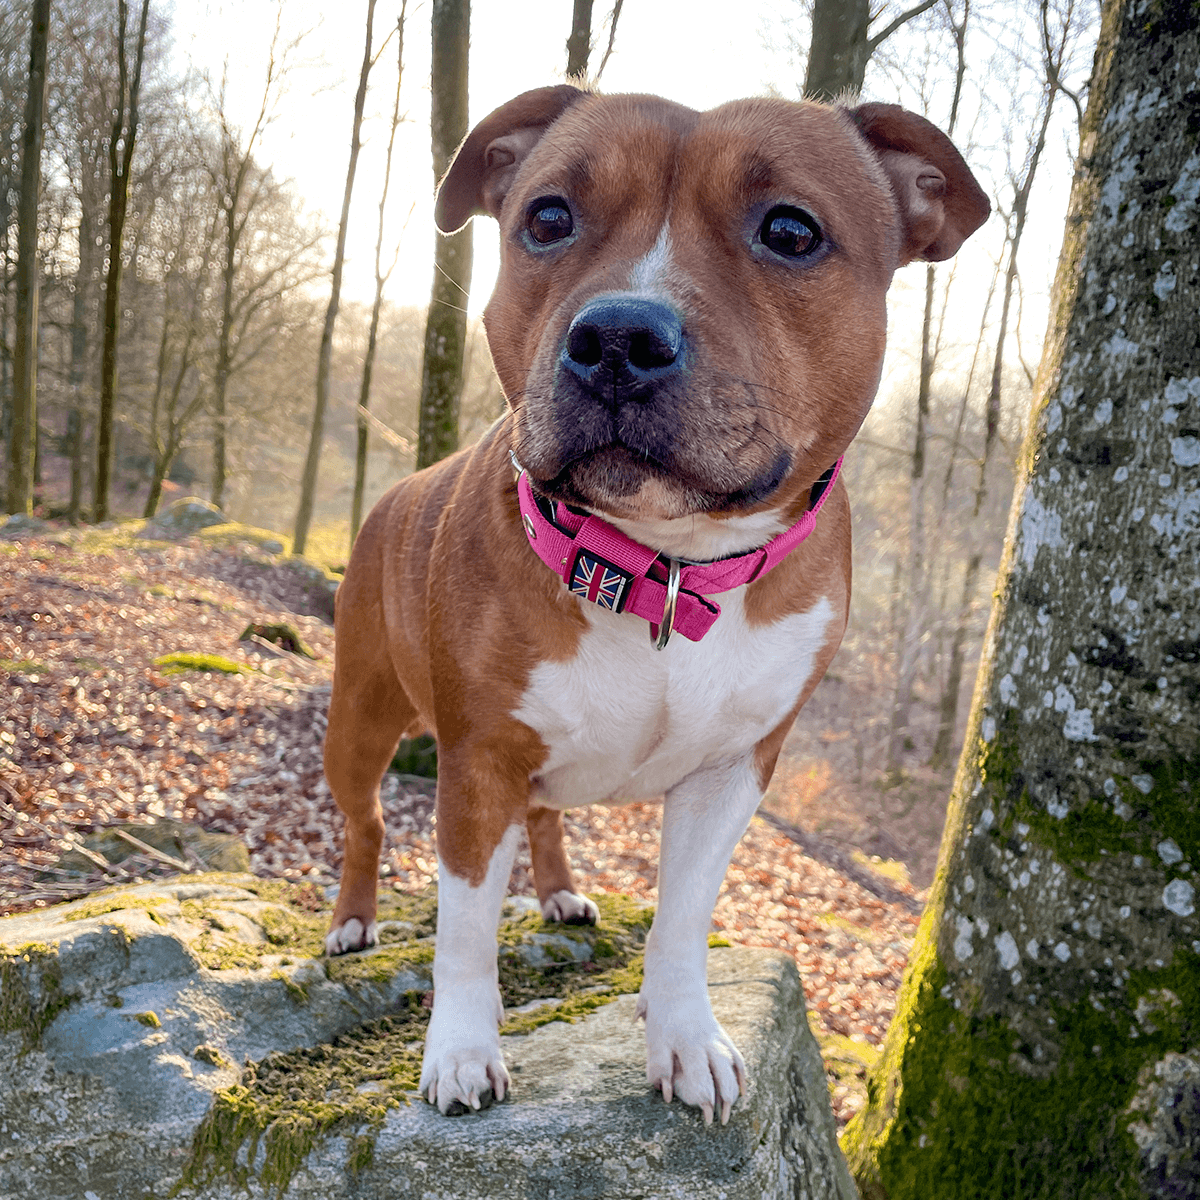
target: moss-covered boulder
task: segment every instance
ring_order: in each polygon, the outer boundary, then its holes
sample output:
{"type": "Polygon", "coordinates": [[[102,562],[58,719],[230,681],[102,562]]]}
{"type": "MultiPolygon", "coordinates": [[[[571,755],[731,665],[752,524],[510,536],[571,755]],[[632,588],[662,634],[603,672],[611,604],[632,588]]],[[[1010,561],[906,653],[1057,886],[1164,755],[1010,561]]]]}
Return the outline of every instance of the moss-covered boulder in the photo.
{"type": "Polygon", "coordinates": [[[188,536],[210,526],[228,524],[231,519],[218,507],[198,497],[193,496],[179,498],[158,513],[147,523],[142,532],[142,537],[167,538],[188,536]]]}
{"type": "Polygon", "coordinates": [[[0,1195],[36,1199],[62,1196],[231,1198],[235,1196],[451,1198],[488,1197],[803,1197],[851,1200],[853,1188],[837,1148],[821,1062],[807,1024],[792,960],[772,952],[724,948],[710,955],[710,984],[715,1011],[745,1052],[754,1082],[728,1127],[705,1128],[697,1111],[665,1103],[645,1084],[643,1035],[633,1014],[650,911],[622,897],[600,897],[602,919],[594,930],[543,925],[534,901],[510,900],[499,932],[505,1051],[515,1083],[511,1101],[458,1120],[443,1117],[414,1093],[429,1010],[435,898],[381,893],[380,946],[332,961],[319,957],[329,907],[322,890],[236,875],[203,875],[101,893],[82,901],[0,921],[0,1195]]]}

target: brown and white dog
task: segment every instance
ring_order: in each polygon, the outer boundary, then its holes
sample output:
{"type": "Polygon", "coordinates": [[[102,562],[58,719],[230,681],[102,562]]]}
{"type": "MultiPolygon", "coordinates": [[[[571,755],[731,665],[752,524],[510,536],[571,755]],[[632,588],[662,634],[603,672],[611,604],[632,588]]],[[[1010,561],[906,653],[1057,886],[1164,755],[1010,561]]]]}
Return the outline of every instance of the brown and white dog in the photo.
{"type": "Polygon", "coordinates": [[[721,614],[698,642],[674,635],[659,652],[649,635],[671,629],[665,602],[652,619],[581,600],[535,553],[520,512],[513,463],[526,473],[544,514],[590,512],[664,558],[653,577],[664,580],[672,562],[708,562],[756,549],[796,523],[864,420],[878,384],[886,335],[885,295],[895,268],[914,259],[944,260],[987,218],[989,203],[952,143],[927,121],[896,106],[869,104],[853,109],[754,98],[699,112],[647,95],[598,96],[564,85],[525,93],[491,114],[467,137],[440,188],[436,217],[446,232],[485,212],[501,223],[501,271],[484,317],[492,356],[511,409],[476,445],[394,486],[364,523],[336,601],[336,663],[325,753],[326,776],[346,822],[345,866],[327,948],[334,955],[373,944],[382,819],[377,786],[402,733],[429,728],[438,736],[437,838],[440,876],[433,1006],[420,1089],[444,1112],[484,1106],[510,1086],[498,1038],[497,924],[522,826],[527,828],[538,895],[546,920],[594,922],[596,906],[577,892],[562,844],[562,809],[664,797],[658,907],[647,945],[638,1012],[645,1020],[649,1083],[723,1121],[746,1084],[744,1061],[711,1012],[706,989],[706,949],[712,909],[734,848],[756,809],[789,726],[832,660],[845,628],[850,588],[850,522],[844,487],[832,486],[810,536],[762,576],[718,595],[721,614]]]}

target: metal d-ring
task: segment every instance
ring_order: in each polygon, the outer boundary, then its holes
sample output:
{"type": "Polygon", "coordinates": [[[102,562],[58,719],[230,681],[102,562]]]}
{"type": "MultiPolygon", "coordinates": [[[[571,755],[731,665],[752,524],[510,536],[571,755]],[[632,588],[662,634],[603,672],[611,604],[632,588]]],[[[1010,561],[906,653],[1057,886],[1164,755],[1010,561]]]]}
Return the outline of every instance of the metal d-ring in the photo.
{"type": "Polygon", "coordinates": [[[656,639],[652,638],[655,649],[661,651],[667,644],[673,630],[676,608],[680,585],[681,569],[679,560],[668,558],[668,576],[663,616],[656,639]]]}

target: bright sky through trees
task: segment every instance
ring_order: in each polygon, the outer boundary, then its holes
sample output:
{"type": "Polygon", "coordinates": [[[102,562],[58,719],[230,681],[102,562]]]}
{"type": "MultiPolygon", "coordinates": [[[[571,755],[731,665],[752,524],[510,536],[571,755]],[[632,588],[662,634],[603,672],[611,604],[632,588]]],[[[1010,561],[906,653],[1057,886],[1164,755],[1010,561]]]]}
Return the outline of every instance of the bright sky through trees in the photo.
{"type": "MultiPolygon", "coordinates": [[[[603,91],[652,91],[699,108],[770,90],[797,97],[804,59],[792,46],[806,44],[808,31],[799,0],[745,0],[734,7],[716,0],[626,0],[613,54],[602,80],[603,91]]],[[[284,41],[303,33],[273,122],[264,140],[262,159],[294,182],[310,208],[323,212],[332,228],[340,202],[348,151],[353,89],[361,48],[365,0],[334,7],[311,0],[283,0],[284,41]]],[[[474,0],[472,16],[471,123],[522,90],[560,81],[565,67],[571,4],[518,5],[505,0],[474,0]]],[[[429,5],[409,3],[403,107],[410,121],[398,136],[392,211],[395,237],[415,200],[400,259],[387,293],[391,303],[427,303],[434,237],[429,139],[429,5]]],[[[277,7],[268,0],[210,0],[193,5],[177,4],[174,14],[177,59],[218,79],[227,58],[231,108],[251,115],[258,105],[277,7]]],[[[1055,134],[1033,205],[1034,213],[1022,253],[1025,309],[1021,344],[1036,347],[1044,328],[1046,296],[1059,247],[1075,142],[1069,103],[1061,102],[1055,134]]],[[[389,49],[373,71],[363,154],[349,238],[345,293],[350,300],[370,301],[375,215],[394,79],[395,61],[389,49]]],[[[1003,134],[997,113],[1012,104],[1011,84],[996,79],[972,132],[976,148],[966,154],[987,188],[1003,169],[1003,134]]],[[[491,290],[497,263],[494,223],[477,221],[475,268],[470,310],[478,314],[491,290]]],[[[984,95],[995,43],[1016,30],[1015,6],[1009,28],[974,29],[968,39],[969,64],[984,95]]],[[[979,276],[981,297],[1000,238],[978,238],[958,260],[960,277],[979,276]]],[[[915,91],[900,97],[896,81],[871,65],[865,97],[920,106],[915,91]]],[[[914,269],[899,274],[893,297],[896,323],[907,322],[908,292],[923,286],[914,269]]],[[[925,33],[904,29],[894,40],[893,59],[917,63],[925,33]]],[[[380,39],[397,15],[380,8],[375,25],[380,39]]],[[[977,314],[964,312],[965,331],[976,327],[977,314]]],[[[1078,65],[1090,69],[1090,42],[1078,65]]],[[[597,19],[607,16],[609,4],[596,4],[597,19]]],[[[1036,31],[1030,19],[1030,58],[1036,31]]]]}

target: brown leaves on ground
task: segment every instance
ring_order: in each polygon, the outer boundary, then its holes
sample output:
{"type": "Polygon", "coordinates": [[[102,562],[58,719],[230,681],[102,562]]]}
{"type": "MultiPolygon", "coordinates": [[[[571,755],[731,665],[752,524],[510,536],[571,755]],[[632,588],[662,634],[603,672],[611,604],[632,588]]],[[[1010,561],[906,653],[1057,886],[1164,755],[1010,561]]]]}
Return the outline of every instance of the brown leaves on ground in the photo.
{"type": "MultiPolygon", "coordinates": [[[[258,874],[333,884],[341,867],[341,822],[322,776],[321,754],[333,653],[332,627],[306,609],[296,578],[254,548],[216,549],[197,542],[119,546],[92,535],[0,543],[0,674],[6,694],[0,714],[0,912],[19,911],[162,870],[161,863],[135,856],[81,880],[54,867],[60,856],[90,830],[115,821],[176,818],[243,838],[258,874]],[[249,623],[289,622],[318,654],[316,661],[237,640],[249,623]],[[165,674],[153,660],[175,652],[221,656],[244,671],[165,674]]],[[[861,1045],[866,1059],[885,1033],[918,919],[903,905],[886,903],[756,820],[735,855],[715,910],[713,928],[735,943],[780,948],[796,957],[819,1035],[861,1045]]],[[[567,818],[570,854],[583,890],[619,890],[655,900],[659,834],[659,808],[643,805],[575,810],[567,818]]],[[[432,789],[388,776],[381,791],[388,831],[382,871],[401,890],[424,888],[436,878],[432,789]]],[[[832,1079],[835,1111],[843,1121],[862,1104],[862,1083],[841,1072],[832,1079]]],[[[533,893],[526,854],[513,873],[514,890],[533,893]]]]}

